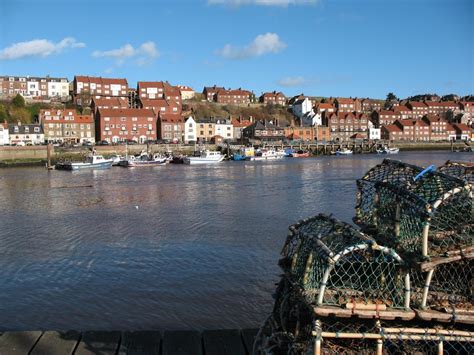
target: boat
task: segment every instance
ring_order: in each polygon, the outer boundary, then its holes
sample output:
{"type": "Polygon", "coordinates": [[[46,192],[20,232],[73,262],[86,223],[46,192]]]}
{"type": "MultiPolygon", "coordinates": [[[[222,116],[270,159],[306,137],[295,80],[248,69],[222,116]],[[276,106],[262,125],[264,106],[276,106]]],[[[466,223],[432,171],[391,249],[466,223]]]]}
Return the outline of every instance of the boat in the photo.
{"type": "Polygon", "coordinates": [[[341,150],[336,151],[336,155],[352,155],[353,153],[353,151],[347,148],[344,148],[341,150]]]}
{"type": "Polygon", "coordinates": [[[116,166],[120,165],[120,162],[125,160],[126,159],[122,156],[116,154],[109,157],[111,158],[108,159],[112,159],[112,166],[116,166]]]}
{"type": "Polygon", "coordinates": [[[184,164],[188,164],[192,165],[199,164],[211,164],[218,163],[224,160],[225,156],[220,153],[221,152],[216,151],[202,150],[203,151],[199,151],[195,152],[193,156],[185,157],[183,159],[184,164]]]}
{"type": "Polygon", "coordinates": [[[232,155],[232,160],[237,161],[243,161],[250,160],[250,158],[237,152],[232,155]]]}
{"type": "Polygon", "coordinates": [[[272,160],[281,159],[285,156],[285,152],[275,151],[277,150],[271,149],[262,149],[257,151],[253,157],[250,157],[250,160],[254,161],[265,160],[272,160]]]}
{"type": "Polygon", "coordinates": [[[292,153],[292,157],[298,158],[309,157],[310,157],[310,153],[307,151],[299,150],[297,151],[292,153]]]}
{"type": "Polygon", "coordinates": [[[385,147],[381,149],[377,149],[377,154],[398,154],[399,152],[399,148],[393,147],[394,148],[385,147]]]}
{"type": "Polygon", "coordinates": [[[127,159],[120,162],[119,165],[125,167],[140,167],[153,166],[166,165],[169,161],[167,157],[164,157],[157,153],[153,155],[146,152],[142,152],[138,157],[132,156],[127,159]]]}
{"type": "Polygon", "coordinates": [[[56,169],[61,170],[72,170],[93,169],[104,169],[112,167],[113,159],[106,159],[101,155],[92,154],[87,156],[83,162],[60,162],[56,164],[56,169]]]}

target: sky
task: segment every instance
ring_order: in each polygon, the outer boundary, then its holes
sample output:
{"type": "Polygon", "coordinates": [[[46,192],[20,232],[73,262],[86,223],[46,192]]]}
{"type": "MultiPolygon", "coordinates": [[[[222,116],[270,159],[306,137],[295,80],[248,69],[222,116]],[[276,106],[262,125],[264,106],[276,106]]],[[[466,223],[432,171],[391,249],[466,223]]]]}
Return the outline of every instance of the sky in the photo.
{"type": "Polygon", "coordinates": [[[474,93],[474,1],[470,0],[168,0],[113,0],[0,0],[0,75],[67,77],[71,81],[75,75],[127,78],[130,87],[136,87],[136,81],[157,81],[166,80],[175,85],[188,85],[200,93],[204,86],[218,85],[228,88],[246,88],[259,95],[263,92],[277,90],[290,96],[302,93],[311,96],[332,96],[385,98],[390,91],[401,98],[426,93],[469,95],[474,93]]]}

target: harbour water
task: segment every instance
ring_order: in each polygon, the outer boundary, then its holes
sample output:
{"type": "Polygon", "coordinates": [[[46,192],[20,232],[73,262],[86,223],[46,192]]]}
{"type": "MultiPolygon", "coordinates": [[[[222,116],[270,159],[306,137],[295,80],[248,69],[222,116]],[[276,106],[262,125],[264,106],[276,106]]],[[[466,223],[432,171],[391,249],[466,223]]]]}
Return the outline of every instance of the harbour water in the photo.
{"type": "MultiPolygon", "coordinates": [[[[271,295],[279,278],[278,258],[289,225],[302,218],[322,212],[331,213],[349,223],[353,215],[356,187],[355,182],[364,172],[388,156],[372,155],[343,156],[261,162],[226,162],[210,166],[192,166],[176,165],[138,169],[115,168],[107,170],[70,172],[46,170],[42,168],[0,169],[0,330],[59,329],[135,330],[148,329],[205,329],[258,327],[271,310],[273,302],[271,295]]],[[[473,153],[425,152],[402,152],[393,158],[420,165],[440,165],[447,160],[474,160],[473,153]]]]}

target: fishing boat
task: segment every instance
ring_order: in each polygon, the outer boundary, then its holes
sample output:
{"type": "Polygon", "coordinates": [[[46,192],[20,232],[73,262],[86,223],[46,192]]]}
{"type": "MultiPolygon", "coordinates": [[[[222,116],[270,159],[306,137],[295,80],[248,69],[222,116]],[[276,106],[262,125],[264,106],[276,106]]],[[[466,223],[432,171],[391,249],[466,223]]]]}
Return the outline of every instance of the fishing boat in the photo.
{"type": "Polygon", "coordinates": [[[393,147],[394,148],[385,147],[381,149],[377,149],[377,154],[398,154],[399,152],[399,148],[393,147]]]}
{"type": "Polygon", "coordinates": [[[119,165],[121,161],[125,160],[125,157],[124,157],[116,154],[111,156],[110,156],[109,160],[110,158],[112,161],[112,166],[117,166],[119,165]]]}
{"type": "Polygon", "coordinates": [[[221,152],[216,151],[202,150],[203,151],[199,151],[195,152],[193,156],[185,157],[183,159],[184,164],[196,165],[197,164],[211,164],[218,163],[224,160],[225,156],[220,153],[221,152]]]}
{"type": "Polygon", "coordinates": [[[275,151],[277,150],[271,149],[263,149],[256,151],[255,156],[249,158],[253,161],[266,160],[272,160],[281,159],[285,156],[285,152],[275,151]]]}
{"type": "Polygon", "coordinates": [[[336,155],[352,155],[353,153],[353,151],[347,148],[344,148],[341,150],[336,151],[336,155]]]}
{"type": "Polygon", "coordinates": [[[240,153],[236,152],[237,153],[233,153],[232,158],[232,160],[237,161],[241,161],[250,160],[250,158],[240,153]]]}
{"type": "Polygon", "coordinates": [[[90,154],[86,157],[83,162],[61,162],[56,165],[56,169],[61,170],[72,170],[93,169],[104,169],[112,167],[113,159],[106,159],[101,155],[90,154]]]}
{"type": "Polygon", "coordinates": [[[139,167],[156,166],[165,165],[170,161],[165,157],[161,156],[160,154],[156,154],[152,155],[145,152],[142,152],[138,157],[132,156],[127,159],[120,162],[120,166],[127,167],[139,167]]]}

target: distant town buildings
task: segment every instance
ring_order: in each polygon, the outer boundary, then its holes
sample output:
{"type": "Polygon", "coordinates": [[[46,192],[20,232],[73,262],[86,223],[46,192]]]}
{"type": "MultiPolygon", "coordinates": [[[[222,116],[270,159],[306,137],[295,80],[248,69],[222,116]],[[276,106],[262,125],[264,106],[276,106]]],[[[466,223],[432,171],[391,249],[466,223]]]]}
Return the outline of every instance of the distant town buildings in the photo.
{"type": "Polygon", "coordinates": [[[33,77],[27,76],[23,77],[13,76],[0,76],[0,97],[11,98],[19,94],[26,98],[39,99],[55,99],[64,101],[69,98],[69,83],[67,78],[37,77],[33,77]]]}
{"type": "Polygon", "coordinates": [[[44,134],[42,125],[38,124],[23,124],[19,122],[14,124],[8,124],[9,138],[9,144],[14,145],[38,145],[44,143],[44,134]]]}
{"type": "Polygon", "coordinates": [[[81,115],[72,109],[67,110],[53,109],[41,109],[39,116],[39,122],[43,127],[45,142],[60,143],[68,143],[72,144],[79,143],[95,143],[95,133],[94,120],[92,115],[81,115]]]}

